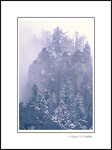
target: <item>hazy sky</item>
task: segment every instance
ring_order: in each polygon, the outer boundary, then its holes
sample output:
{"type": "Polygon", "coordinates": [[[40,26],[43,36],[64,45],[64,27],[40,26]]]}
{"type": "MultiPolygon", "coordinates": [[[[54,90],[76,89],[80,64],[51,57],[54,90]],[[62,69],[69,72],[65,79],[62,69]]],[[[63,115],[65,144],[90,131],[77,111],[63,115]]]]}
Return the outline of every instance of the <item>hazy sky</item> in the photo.
{"type": "MultiPolygon", "coordinates": [[[[91,47],[92,52],[94,48],[94,19],[92,18],[19,18],[19,28],[20,30],[24,28],[27,28],[28,29],[38,37],[40,36],[41,32],[42,29],[46,30],[51,31],[52,34],[53,29],[57,27],[58,26],[63,29],[64,32],[68,31],[68,35],[72,38],[73,38],[73,35],[75,31],[78,31],[80,35],[81,34],[85,35],[85,36],[87,39],[91,47]]],[[[23,40],[25,40],[24,38],[23,40]]]]}
{"type": "Polygon", "coordinates": [[[68,31],[67,35],[68,34],[72,39],[74,34],[76,31],[80,34],[78,35],[84,35],[89,43],[93,54],[94,48],[94,19],[92,18],[19,18],[18,25],[18,38],[19,62],[19,79],[20,95],[21,97],[23,90],[24,92],[25,85],[27,81],[28,69],[30,64],[32,64],[33,60],[37,58],[38,56],[38,54],[41,50],[43,46],[43,42],[42,35],[43,31],[50,31],[52,34],[54,27],[55,29],[58,25],[64,32],[68,31]]]}

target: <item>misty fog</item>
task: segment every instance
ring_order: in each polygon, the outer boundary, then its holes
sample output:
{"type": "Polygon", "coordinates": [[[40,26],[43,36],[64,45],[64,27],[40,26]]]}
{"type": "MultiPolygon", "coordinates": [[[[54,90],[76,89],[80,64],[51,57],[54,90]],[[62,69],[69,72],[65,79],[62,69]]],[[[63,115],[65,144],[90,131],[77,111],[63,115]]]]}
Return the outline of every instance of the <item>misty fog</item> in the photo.
{"type": "Polygon", "coordinates": [[[19,58],[19,91],[20,101],[22,100],[23,102],[23,95],[27,81],[28,77],[28,71],[29,67],[32,63],[38,56],[38,55],[42,48],[46,45],[46,41],[43,39],[45,39],[44,37],[46,32],[42,30],[41,31],[41,35],[39,32],[39,37],[38,37],[30,31],[30,29],[24,27],[24,28],[21,29],[19,33],[19,52],[18,50],[19,58]]]}

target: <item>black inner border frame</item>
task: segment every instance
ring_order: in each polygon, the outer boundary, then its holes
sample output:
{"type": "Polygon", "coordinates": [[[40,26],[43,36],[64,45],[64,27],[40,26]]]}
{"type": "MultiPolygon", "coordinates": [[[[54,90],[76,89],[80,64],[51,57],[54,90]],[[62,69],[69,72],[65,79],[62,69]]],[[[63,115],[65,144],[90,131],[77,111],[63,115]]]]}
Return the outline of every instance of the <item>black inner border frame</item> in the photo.
{"type": "Polygon", "coordinates": [[[17,17],[17,133],[84,133],[82,134],[87,133],[95,133],[95,17],[17,17]],[[38,132],[38,130],[34,130],[37,132],[19,132],[18,129],[18,119],[19,121],[18,114],[18,101],[19,103],[18,96],[18,82],[19,82],[18,78],[19,80],[18,75],[18,22],[19,18],[93,18],[94,20],[94,70],[93,68],[94,72],[94,113],[93,111],[94,115],[93,121],[94,123],[94,131],[90,132],[38,132]]]}

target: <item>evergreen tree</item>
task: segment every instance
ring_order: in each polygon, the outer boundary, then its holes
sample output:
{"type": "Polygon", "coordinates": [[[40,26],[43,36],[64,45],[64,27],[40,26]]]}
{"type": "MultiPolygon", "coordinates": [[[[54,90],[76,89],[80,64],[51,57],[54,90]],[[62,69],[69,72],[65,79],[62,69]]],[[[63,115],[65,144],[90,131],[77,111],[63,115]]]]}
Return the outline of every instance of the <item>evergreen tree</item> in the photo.
{"type": "Polygon", "coordinates": [[[50,94],[50,90],[48,89],[46,89],[43,93],[43,98],[41,104],[41,109],[45,112],[43,113],[49,114],[49,104],[51,96],[50,94]]]}
{"type": "Polygon", "coordinates": [[[62,98],[63,99],[65,104],[66,104],[66,108],[68,112],[69,116],[68,120],[69,120],[68,124],[69,128],[74,129],[72,128],[76,128],[78,127],[79,129],[79,125],[77,125],[81,122],[80,121],[85,119],[86,115],[84,105],[83,99],[80,94],[79,92],[76,96],[76,98],[74,92],[72,85],[72,83],[68,77],[67,80],[66,78],[62,84],[62,87],[60,93],[60,98],[62,98]]]}
{"type": "Polygon", "coordinates": [[[55,110],[53,115],[52,118],[53,121],[59,124],[59,126],[65,129],[69,128],[68,125],[67,121],[69,120],[69,115],[70,117],[69,110],[68,111],[67,106],[64,102],[64,100],[61,100],[59,105],[55,110]]]}
{"type": "Polygon", "coordinates": [[[83,52],[83,49],[85,45],[85,36],[82,35],[81,37],[78,32],[75,32],[75,51],[78,51],[83,52]]]}
{"type": "Polygon", "coordinates": [[[44,96],[45,100],[47,100],[51,97],[50,92],[49,88],[48,90],[47,88],[44,92],[44,96]]]}
{"type": "Polygon", "coordinates": [[[85,128],[83,129],[86,129],[86,125],[87,121],[86,120],[87,118],[84,104],[84,100],[82,96],[81,96],[79,92],[76,96],[75,101],[76,105],[75,103],[76,114],[77,128],[81,129],[85,128]]]}
{"type": "Polygon", "coordinates": [[[73,47],[73,43],[72,45],[73,41],[71,39],[67,37],[66,33],[65,33],[58,27],[54,29],[54,32],[52,36],[52,47],[53,51],[57,52],[56,53],[61,55],[63,52],[68,51],[72,51],[73,47]]]}
{"type": "Polygon", "coordinates": [[[34,85],[32,87],[32,93],[29,103],[30,106],[32,106],[36,107],[36,105],[39,109],[41,106],[42,97],[40,92],[40,90],[39,92],[38,86],[35,82],[34,85]]]}
{"type": "Polygon", "coordinates": [[[75,96],[73,88],[72,83],[69,78],[67,78],[63,80],[61,86],[60,95],[60,99],[61,99],[59,107],[55,110],[55,114],[54,117],[59,124],[61,121],[61,126],[63,125],[64,128],[72,129],[75,128],[76,124],[75,122],[77,122],[77,118],[76,105],[75,96]]]}
{"type": "Polygon", "coordinates": [[[52,37],[50,32],[48,31],[47,31],[43,34],[45,34],[45,38],[44,36],[45,42],[45,46],[49,48],[50,48],[51,41],[52,37]]]}
{"type": "Polygon", "coordinates": [[[90,46],[88,42],[87,41],[83,50],[83,58],[85,63],[91,65],[92,65],[92,61],[91,52],[90,46]]]}
{"type": "Polygon", "coordinates": [[[79,36],[78,32],[75,32],[75,51],[79,50],[79,36]]]}
{"type": "Polygon", "coordinates": [[[74,90],[73,89],[71,80],[68,78],[64,79],[62,81],[60,93],[60,99],[64,99],[65,104],[69,105],[72,101],[72,100],[74,97],[74,90]]]}

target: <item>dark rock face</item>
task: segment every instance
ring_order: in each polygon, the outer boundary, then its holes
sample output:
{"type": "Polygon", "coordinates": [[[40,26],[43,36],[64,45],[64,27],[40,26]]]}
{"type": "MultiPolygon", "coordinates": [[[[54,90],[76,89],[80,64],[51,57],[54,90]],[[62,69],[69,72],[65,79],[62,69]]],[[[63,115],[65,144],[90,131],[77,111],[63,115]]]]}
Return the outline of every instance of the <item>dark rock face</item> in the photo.
{"type": "MultiPolygon", "coordinates": [[[[37,83],[40,87],[43,90],[49,87],[52,98],[51,104],[51,112],[59,105],[60,97],[60,93],[62,81],[64,79],[70,78],[71,82],[74,92],[75,96],[79,91],[85,98],[85,104],[87,100],[88,102],[92,101],[93,100],[88,100],[88,91],[89,93],[91,89],[91,94],[92,92],[92,66],[89,65],[83,61],[82,63],[83,55],[81,52],[77,52],[72,55],[68,55],[67,51],[63,53],[60,58],[54,57],[50,51],[45,48],[44,47],[36,60],[34,60],[33,64],[30,65],[29,70],[28,79],[28,83],[26,88],[27,93],[27,97],[30,97],[32,85],[35,83],[37,83]],[[91,86],[90,89],[89,89],[87,89],[87,86],[91,86]]],[[[93,97],[91,96],[89,95],[89,97],[93,97]]]]}

